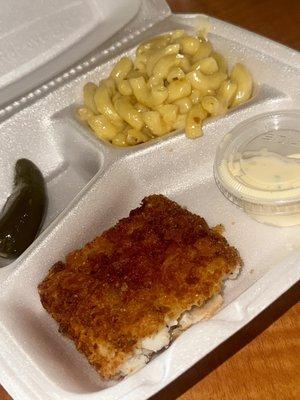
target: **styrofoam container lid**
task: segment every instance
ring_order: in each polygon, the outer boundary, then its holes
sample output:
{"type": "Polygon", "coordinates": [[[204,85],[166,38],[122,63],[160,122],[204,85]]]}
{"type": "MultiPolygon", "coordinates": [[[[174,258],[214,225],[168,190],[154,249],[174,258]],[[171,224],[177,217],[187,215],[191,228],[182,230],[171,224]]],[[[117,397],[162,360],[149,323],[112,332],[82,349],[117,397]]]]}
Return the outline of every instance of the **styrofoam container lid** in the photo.
{"type": "Polygon", "coordinates": [[[51,0],[47,1],[39,0],[12,0],[8,2],[4,0],[0,0],[0,104],[6,103],[41,84],[77,61],[100,45],[131,20],[136,14],[142,0],[114,0],[113,2],[97,0],[51,0]]]}
{"type": "Polygon", "coordinates": [[[214,167],[215,180],[220,190],[228,199],[248,212],[261,215],[274,214],[292,214],[300,212],[300,111],[289,110],[266,113],[247,120],[239,124],[223,138],[217,150],[214,167]]]}

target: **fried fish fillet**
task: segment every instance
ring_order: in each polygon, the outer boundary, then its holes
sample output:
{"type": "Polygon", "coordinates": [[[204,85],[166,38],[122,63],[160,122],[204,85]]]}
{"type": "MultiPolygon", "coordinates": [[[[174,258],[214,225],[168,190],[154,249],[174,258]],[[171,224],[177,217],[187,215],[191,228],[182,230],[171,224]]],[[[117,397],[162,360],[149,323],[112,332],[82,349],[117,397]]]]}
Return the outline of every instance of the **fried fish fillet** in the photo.
{"type": "Polygon", "coordinates": [[[223,281],[242,264],[238,251],[229,245],[225,238],[216,230],[210,229],[203,218],[191,213],[174,202],[161,195],[152,195],[143,199],[141,207],[131,211],[129,217],[122,219],[113,227],[80,249],[69,254],[64,262],[56,263],[38,287],[42,305],[58,323],[60,332],[72,339],[78,350],[84,354],[102,377],[106,379],[119,378],[135,371],[145,365],[154,353],[169,345],[170,341],[182,331],[192,324],[207,316],[219,307],[221,300],[220,294],[223,281]]]}

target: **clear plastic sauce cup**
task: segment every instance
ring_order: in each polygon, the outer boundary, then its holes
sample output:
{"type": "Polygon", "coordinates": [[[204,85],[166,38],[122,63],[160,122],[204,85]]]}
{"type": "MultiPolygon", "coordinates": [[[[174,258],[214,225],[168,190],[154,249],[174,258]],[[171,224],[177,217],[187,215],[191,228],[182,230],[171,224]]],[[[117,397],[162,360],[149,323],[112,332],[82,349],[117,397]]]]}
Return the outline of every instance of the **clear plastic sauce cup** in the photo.
{"type": "Polygon", "coordinates": [[[300,224],[300,111],[279,111],[260,115],[250,119],[238,125],[222,139],[217,151],[214,167],[214,174],[217,185],[225,197],[240,207],[257,221],[278,226],[290,226],[300,224]]]}

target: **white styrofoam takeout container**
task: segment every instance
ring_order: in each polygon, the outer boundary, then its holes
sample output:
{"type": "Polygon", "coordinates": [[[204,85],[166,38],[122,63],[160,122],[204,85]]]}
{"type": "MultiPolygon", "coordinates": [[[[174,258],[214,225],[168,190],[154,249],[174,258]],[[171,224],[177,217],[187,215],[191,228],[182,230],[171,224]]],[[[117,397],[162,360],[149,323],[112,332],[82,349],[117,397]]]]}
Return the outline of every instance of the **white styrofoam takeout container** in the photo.
{"type": "MultiPolygon", "coordinates": [[[[15,73],[15,81],[9,76],[0,83],[5,90],[10,87],[14,96],[13,101],[5,105],[2,98],[0,133],[0,207],[10,193],[14,162],[21,157],[30,158],[40,167],[46,179],[50,198],[49,211],[43,232],[20,258],[0,271],[0,381],[15,400],[81,399],[137,400],[146,399],[173,380],[247,323],[296,282],[300,275],[300,227],[278,228],[257,223],[225,199],[218,190],[213,180],[213,164],[216,147],[224,135],[238,123],[258,114],[272,110],[300,108],[300,56],[297,52],[237,27],[204,15],[172,15],[163,0],[115,0],[112,6],[109,1],[101,1],[101,7],[91,0],[71,1],[34,2],[44,14],[44,20],[52,26],[52,12],[59,27],[57,36],[46,37],[47,47],[43,41],[37,44],[38,59],[30,59],[30,54],[19,55],[21,62],[15,73]],[[142,370],[118,383],[104,383],[81,354],[77,353],[72,343],[58,333],[56,324],[47,314],[40,304],[37,287],[51,265],[72,250],[81,246],[128,214],[131,209],[137,207],[141,199],[151,193],[163,193],[206,219],[210,225],[225,224],[228,241],[238,248],[246,264],[237,280],[226,283],[224,290],[224,305],[220,312],[211,319],[197,324],[181,335],[170,347],[155,358],[142,370]],[[117,149],[98,140],[73,118],[74,106],[82,101],[82,85],[88,81],[98,81],[105,76],[118,58],[125,54],[132,54],[137,44],[154,35],[178,28],[185,28],[192,31],[210,23],[210,39],[215,47],[229,59],[231,64],[240,61],[246,64],[252,73],[257,84],[255,96],[250,102],[229,112],[225,117],[207,120],[204,127],[204,137],[189,141],[182,131],[163,139],[126,149],[117,149]],[[75,12],[67,25],[70,35],[68,43],[56,39],[64,37],[63,23],[71,7],[86,12],[82,18],[75,12]],[[79,45],[70,60],[76,64],[52,78],[48,65],[64,68],[68,52],[79,45]],[[93,52],[79,61],[86,49],[90,51],[93,47],[93,52]],[[100,33],[97,39],[91,34],[92,29],[100,33]],[[42,84],[40,70],[45,74],[42,84]],[[126,4],[120,13],[118,8],[126,4]],[[106,41],[97,48],[102,39],[106,41]],[[45,56],[44,48],[50,51],[45,56]]],[[[32,28],[33,39],[44,24],[32,25],[29,13],[23,29],[32,28]]],[[[10,51],[9,43],[0,43],[10,51]]],[[[15,5],[29,3],[24,0],[15,5]]]]}

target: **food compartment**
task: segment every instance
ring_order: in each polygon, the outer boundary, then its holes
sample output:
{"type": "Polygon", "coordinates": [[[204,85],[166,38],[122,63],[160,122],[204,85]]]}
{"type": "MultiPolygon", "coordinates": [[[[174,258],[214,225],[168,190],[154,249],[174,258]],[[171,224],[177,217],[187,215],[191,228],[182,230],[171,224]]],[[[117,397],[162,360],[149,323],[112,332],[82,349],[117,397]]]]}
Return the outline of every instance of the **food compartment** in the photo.
{"type": "MultiPolygon", "coordinates": [[[[57,325],[41,306],[37,290],[37,286],[53,263],[64,258],[67,253],[83,245],[127,215],[131,209],[137,207],[142,198],[149,194],[156,193],[165,194],[190,210],[204,217],[211,227],[222,223],[225,228],[225,235],[231,244],[238,248],[245,264],[238,279],[226,282],[224,292],[224,308],[280,263],[292,252],[300,248],[300,227],[281,229],[259,224],[229,202],[225,200],[215,185],[212,171],[213,157],[218,141],[226,128],[216,121],[200,141],[188,141],[183,137],[175,137],[171,140],[128,156],[110,166],[106,173],[100,177],[65,217],[58,222],[24,262],[22,266],[10,278],[7,286],[1,297],[0,306],[3,326],[15,342],[16,346],[20,346],[30,360],[30,373],[38,383],[45,373],[53,394],[68,399],[72,394],[108,396],[111,389],[99,378],[81,355],[77,353],[72,343],[57,332],[57,325]],[[22,284],[22,296],[20,290],[22,284]]],[[[159,374],[158,382],[165,375],[174,355],[173,346],[180,352],[184,352],[188,344],[189,330],[180,337],[180,346],[176,341],[145,368],[151,375],[158,366],[163,372],[159,374]]],[[[126,384],[130,388],[138,383],[145,372],[141,370],[120,383],[112,382],[108,383],[122,387],[126,384]]],[[[212,321],[202,321],[192,328],[195,337],[202,334],[212,321]]],[[[200,358],[210,349],[204,343],[197,345],[197,353],[200,358]]],[[[245,310],[240,309],[237,315],[233,313],[227,321],[242,320],[245,310]]]]}
{"type": "MultiPolygon", "coordinates": [[[[104,159],[102,153],[94,148],[89,142],[84,140],[80,135],[74,135],[70,132],[64,132],[63,128],[58,121],[50,120],[46,117],[36,118],[36,114],[30,115],[30,119],[25,122],[21,113],[2,123],[0,127],[0,182],[1,186],[0,203],[1,209],[12,191],[14,175],[14,169],[16,161],[21,158],[27,158],[34,162],[42,172],[46,183],[48,196],[48,206],[42,228],[43,231],[66,207],[101,168],[104,159]]],[[[10,264],[12,260],[0,259],[1,266],[10,264]]],[[[0,267],[0,274],[5,272],[0,267]]]]}
{"type": "MultiPolygon", "coordinates": [[[[285,88],[288,87],[291,91],[295,92],[292,81],[285,77],[284,80],[280,71],[282,66],[275,60],[262,54],[256,49],[247,48],[245,52],[245,46],[235,41],[234,39],[222,36],[217,29],[211,29],[211,33],[208,34],[208,38],[212,44],[215,51],[223,55],[228,63],[230,72],[236,63],[242,63],[250,72],[253,77],[254,86],[252,96],[248,101],[242,104],[228,109],[224,115],[214,117],[210,116],[203,121],[204,129],[212,120],[225,118],[229,115],[247,112],[252,112],[254,116],[262,106],[271,110],[278,107],[284,107],[290,103],[290,99],[286,92],[285,88]],[[274,72],[279,77],[276,80],[270,79],[269,68],[270,63],[273,63],[274,72]]],[[[76,94],[75,102],[72,107],[68,108],[62,116],[72,121],[72,125],[77,127],[78,133],[90,135],[105,146],[108,146],[112,151],[121,152],[125,150],[131,151],[142,145],[139,144],[131,146],[127,144],[125,148],[114,145],[96,135],[88,125],[87,122],[79,122],[75,115],[77,109],[84,104],[83,87],[88,82],[98,85],[101,80],[107,78],[120,59],[126,56],[134,59],[137,47],[132,47],[94,69],[86,76],[84,80],[77,89],[76,94]]],[[[155,30],[151,29],[140,36],[138,43],[146,42],[154,36],[161,34],[165,34],[173,30],[183,29],[191,35],[195,35],[199,29],[205,27],[205,20],[198,17],[198,26],[192,18],[187,19],[183,17],[171,17],[163,23],[160,23],[155,26],[155,30]]],[[[177,129],[158,137],[154,137],[148,141],[142,146],[150,146],[160,140],[163,140],[186,130],[184,129],[177,129]]],[[[136,43],[138,38],[137,36],[133,42],[136,43]]]]}

